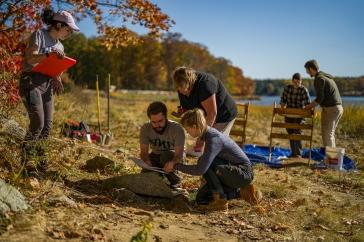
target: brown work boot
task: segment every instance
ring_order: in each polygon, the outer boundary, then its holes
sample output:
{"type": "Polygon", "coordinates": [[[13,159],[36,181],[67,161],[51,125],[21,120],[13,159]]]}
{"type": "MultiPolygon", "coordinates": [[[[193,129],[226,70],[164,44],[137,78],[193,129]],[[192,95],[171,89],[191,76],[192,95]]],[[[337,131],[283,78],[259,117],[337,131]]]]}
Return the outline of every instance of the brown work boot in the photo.
{"type": "Polygon", "coordinates": [[[216,193],[213,193],[213,198],[211,202],[206,205],[199,205],[199,209],[206,211],[214,211],[227,210],[228,208],[228,203],[226,199],[220,197],[220,194],[216,193]]]}
{"type": "Polygon", "coordinates": [[[240,188],[240,197],[252,205],[257,205],[262,199],[262,195],[261,191],[252,184],[250,184],[246,186],[240,188]]]}

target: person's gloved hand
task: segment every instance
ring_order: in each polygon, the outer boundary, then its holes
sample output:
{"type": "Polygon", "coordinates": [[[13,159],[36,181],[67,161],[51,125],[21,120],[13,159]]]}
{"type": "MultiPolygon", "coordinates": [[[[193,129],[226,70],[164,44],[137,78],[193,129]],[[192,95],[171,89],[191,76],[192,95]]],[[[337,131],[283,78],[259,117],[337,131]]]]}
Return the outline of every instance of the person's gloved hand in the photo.
{"type": "Polygon", "coordinates": [[[64,90],[64,89],[60,76],[52,78],[51,85],[53,90],[55,94],[61,94],[64,90]]]}

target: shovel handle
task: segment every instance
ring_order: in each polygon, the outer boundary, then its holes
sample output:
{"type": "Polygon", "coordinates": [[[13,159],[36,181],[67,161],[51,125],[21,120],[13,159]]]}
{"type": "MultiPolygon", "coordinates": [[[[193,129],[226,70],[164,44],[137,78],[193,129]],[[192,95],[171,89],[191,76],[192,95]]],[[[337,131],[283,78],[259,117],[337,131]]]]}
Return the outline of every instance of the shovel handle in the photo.
{"type": "Polygon", "coordinates": [[[97,100],[97,104],[98,120],[98,129],[100,134],[101,134],[101,130],[100,115],[100,106],[99,91],[99,86],[98,75],[96,75],[96,90],[97,100]]]}

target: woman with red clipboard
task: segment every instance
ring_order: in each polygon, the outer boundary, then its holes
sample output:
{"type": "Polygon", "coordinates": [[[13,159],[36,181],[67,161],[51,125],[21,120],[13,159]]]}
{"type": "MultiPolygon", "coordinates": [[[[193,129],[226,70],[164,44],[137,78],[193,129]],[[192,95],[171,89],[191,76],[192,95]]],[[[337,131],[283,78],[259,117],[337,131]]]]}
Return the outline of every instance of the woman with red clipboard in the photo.
{"type": "Polygon", "coordinates": [[[52,127],[53,101],[53,92],[58,93],[63,92],[63,86],[61,81],[60,74],[55,76],[50,76],[32,71],[34,66],[46,59],[50,55],[55,55],[60,58],[65,57],[63,44],[60,41],[68,38],[75,31],[79,31],[71,14],[67,11],[63,11],[55,13],[49,9],[45,9],[42,15],[42,20],[49,27],[46,29],[40,29],[36,31],[30,36],[25,53],[22,69],[22,74],[19,85],[20,93],[27,110],[30,121],[29,128],[25,139],[24,148],[24,157],[23,161],[28,175],[38,175],[37,171],[47,169],[47,161],[45,149],[44,147],[45,143],[40,141],[46,141],[50,133],[52,127]]]}

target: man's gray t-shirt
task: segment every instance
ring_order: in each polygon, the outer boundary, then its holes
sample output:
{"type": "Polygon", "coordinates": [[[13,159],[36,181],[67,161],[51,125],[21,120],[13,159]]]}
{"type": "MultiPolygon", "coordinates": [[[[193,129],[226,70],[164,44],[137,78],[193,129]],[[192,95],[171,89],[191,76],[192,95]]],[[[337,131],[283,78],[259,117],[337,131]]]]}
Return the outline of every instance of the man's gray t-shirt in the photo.
{"type": "MultiPolygon", "coordinates": [[[[37,46],[37,50],[39,54],[43,54],[47,52],[51,52],[53,49],[57,49],[63,52],[64,52],[64,47],[62,43],[58,40],[53,39],[49,34],[48,30],[44,29],[40,29],[36,31],[30,36],[30,37],[28,41],[28,47],[37,46]]],[[[32,69],[36,64],[29,64],[24,61],[23,63],[22,70],[24,72],[30,72],[32,69]]]]}
{"type": "Polygon", "coordinates": [[[162,134],[155,132],[150,122],[146,123],[141,127],[140,134],[140,143],[142,144],[149,145],[152,151],[152,153],[159,154],[164,151],[170,151],[175,149],[175,147],[184,146],[185,138],[185,134],[184,130],[181,125],[173,121],[168,120],[166,128],[162,134]]]}

